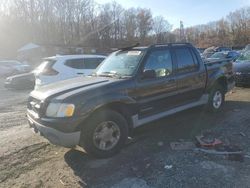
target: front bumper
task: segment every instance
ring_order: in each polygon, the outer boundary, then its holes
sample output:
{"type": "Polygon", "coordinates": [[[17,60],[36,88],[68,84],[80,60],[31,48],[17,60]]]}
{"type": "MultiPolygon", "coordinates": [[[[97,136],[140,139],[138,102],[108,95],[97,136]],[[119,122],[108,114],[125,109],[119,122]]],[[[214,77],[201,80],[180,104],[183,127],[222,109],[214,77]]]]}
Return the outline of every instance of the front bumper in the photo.
{"type": "Polygon", "coordinates": [[[80,135],[81,135],[80,131],[65,133],[58,130],[54,129],[50,127],[45,126],[39,123],[34,120],[28,115],[27,115],[29,123],[31,128],[33,128],[36,133],[40,133],[41,135],[47,139],[53,144],[65,147],[71,148],[79,144],[80,139],[80,135]]]}

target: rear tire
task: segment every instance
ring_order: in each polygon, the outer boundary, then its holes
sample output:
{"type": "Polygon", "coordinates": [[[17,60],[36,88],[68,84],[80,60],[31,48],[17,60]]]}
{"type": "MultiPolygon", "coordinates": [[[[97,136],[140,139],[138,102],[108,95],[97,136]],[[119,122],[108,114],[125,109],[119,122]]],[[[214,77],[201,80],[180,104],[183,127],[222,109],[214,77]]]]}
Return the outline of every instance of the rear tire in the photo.
{"type": "Polygon", "coordinates": [[[208,111],[212,112],[216,112],[220,111],[224,103],[225,99],[225,94],[224,90],[222,86],[218,84],[216,84],[212,89],[209,95],[209,100],[207,106],[208,111]]]}
{"type": "Polygon", "coordinates": [[[82,129],[81,134],[80,146],[82,146],[87,153],[95,157],[100,158],[105,158],[110,157],[114,155],[119,152],[126,142],[128,135],[128,127],[127,122],[123,116],[115,111],[106,109],[108,110],[103,110],[95,113],[87,120],[86,125],[84,125],[82,129]]]}

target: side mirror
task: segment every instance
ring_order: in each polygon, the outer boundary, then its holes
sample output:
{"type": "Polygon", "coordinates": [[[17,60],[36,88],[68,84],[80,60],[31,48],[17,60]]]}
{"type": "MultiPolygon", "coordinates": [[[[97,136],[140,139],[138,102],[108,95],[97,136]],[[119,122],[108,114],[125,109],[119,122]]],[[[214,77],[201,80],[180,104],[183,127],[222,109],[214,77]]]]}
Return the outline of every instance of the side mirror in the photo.
{"type": "Polygon", "coordinates": [[[155,70],[151,69],[147,69],[143,71],[143,79],[151,79],[156,78],[156,74],[155,70]]]}

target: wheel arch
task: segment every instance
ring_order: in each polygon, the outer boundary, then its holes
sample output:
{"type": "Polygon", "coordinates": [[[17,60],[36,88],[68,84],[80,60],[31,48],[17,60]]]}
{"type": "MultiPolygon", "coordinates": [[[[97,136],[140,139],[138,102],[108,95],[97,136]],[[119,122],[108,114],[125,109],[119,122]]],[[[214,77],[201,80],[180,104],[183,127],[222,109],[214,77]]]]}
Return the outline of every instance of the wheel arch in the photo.
{"type": "Polygon", "coordinates": [[[214,80],[213,85],[212,83],[209,89],[209,92],[211,92],[211,91],[215,86],[219,85],[223,88],[224,94],[228,91],[227,90],[228,86],[227,79],[225,76],[222,76],[218,77],[218,78],[214,80]]]}
{"type": "Polygon", "coordinates": [[[119,113],[120,114],[124,117],[128,125],[128,129],[129,133],[132,133],[133,125],[132,116],[135,112],[134,104],[132,103],[127,103],[119,101],[112,101],[114,102],[104,103],[99,105],[94,109],[90,112],[89,113],[88,115],[78,127],[78,129],[81,129],[88,120],[97,113],[101,111],[108,110],[106,109],[112,110],[119,113]]]}

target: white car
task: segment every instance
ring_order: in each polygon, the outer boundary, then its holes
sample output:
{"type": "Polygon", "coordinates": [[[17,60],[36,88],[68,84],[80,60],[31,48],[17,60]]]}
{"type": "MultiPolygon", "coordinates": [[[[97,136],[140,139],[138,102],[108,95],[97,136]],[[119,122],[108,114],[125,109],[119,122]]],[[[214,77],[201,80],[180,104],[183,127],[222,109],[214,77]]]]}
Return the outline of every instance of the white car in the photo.
{"type": "Polygon", "coordinates": [[[38,88],[44,85],[58,81],[64,80],[75,77],[80,76],[87,76],[92,74],[92,73],[96,68],[106,57],[107,56],[97,55],[66,55],[62,56],[56,56],[45,58],[41,65],[39,66],[33,71],[35,75],[36,79],[35,88],[38,88]]]}

